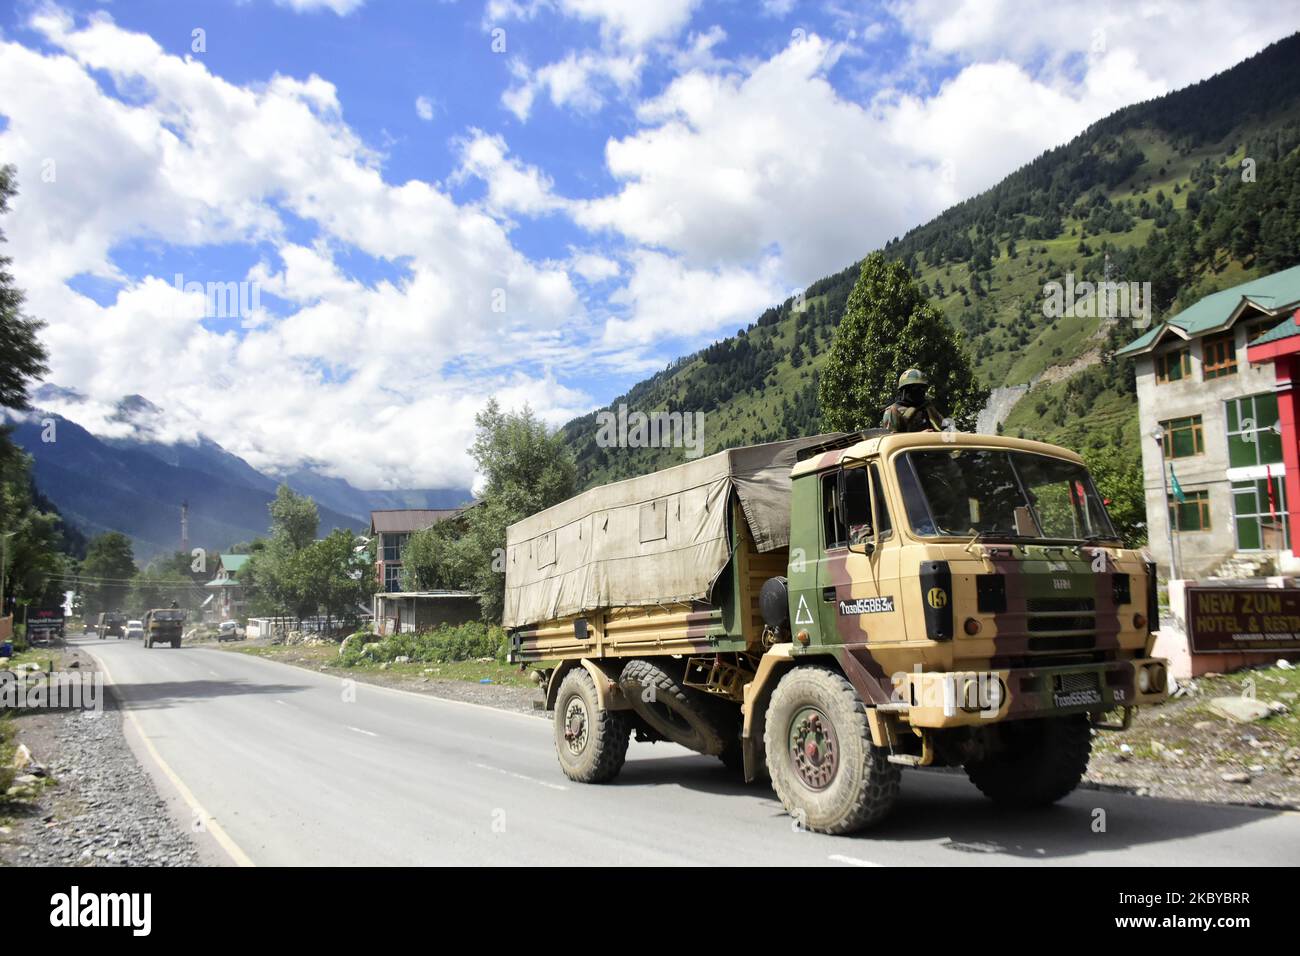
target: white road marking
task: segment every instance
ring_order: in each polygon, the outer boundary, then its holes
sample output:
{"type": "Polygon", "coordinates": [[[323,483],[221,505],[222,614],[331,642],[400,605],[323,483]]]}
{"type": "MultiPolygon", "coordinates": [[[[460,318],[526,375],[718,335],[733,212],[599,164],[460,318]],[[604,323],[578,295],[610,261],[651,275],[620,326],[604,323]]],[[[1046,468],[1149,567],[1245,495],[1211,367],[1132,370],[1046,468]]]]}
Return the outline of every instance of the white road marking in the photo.
{"type": "Polygon", "coordinates": [[[840,854],[833,854],[828,857],[829,860],[842,863],[853,866],[864,867],[881,867],[881,864],[866,860],[840,854]]]}
{"type": "Polygon", "coordinates": [[[538,785],[552,789],[562,791],[567,791],[569,787],[544,781],[511,771],[480,763],[473,763],[475,767],[503,774],[538,785]]]}
{"type": "Polygon", "coordinates": [[[347,730],[348,729],[368,736],[375,737],[380,736],[376,733],[352,726],[348,726],[347,730]]]}

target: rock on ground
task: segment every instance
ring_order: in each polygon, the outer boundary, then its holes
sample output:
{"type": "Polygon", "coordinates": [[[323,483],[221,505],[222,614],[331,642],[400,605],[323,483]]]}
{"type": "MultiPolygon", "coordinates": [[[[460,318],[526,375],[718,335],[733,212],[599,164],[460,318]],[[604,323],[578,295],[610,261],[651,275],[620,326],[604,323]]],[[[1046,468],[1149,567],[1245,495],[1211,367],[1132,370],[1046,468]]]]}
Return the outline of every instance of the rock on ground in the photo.
{"type": "Polygon", "coordinates": [[[109,695],[102,713],[92,717],[81,711],[25,713],[14,720],[13,729],[45,767],[54,781],[35,788],[32,800],[0,806],[0,865],[26,866],[199,866],[199,851],[188,833],[176,826],[143,767],[139,765],[123,734],[122,715],[109,695]]]}

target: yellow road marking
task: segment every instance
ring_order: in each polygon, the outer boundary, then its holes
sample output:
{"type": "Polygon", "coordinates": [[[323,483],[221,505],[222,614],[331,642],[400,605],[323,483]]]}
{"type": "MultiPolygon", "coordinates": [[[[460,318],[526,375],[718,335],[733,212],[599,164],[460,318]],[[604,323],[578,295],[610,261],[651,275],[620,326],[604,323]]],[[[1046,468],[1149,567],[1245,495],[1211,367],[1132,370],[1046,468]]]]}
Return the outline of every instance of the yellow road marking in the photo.
{"type": "MultiPolygon", "coordinates": [[[[123,713],[135,729],[151,758],[175,787],[191,810],[203,821],[204,827],[231,858],[235,865],[242,867],[252,867],[256,865],[206,810],[177,774],[169,766],[151,742],[130,706],[126,695],[118,693],[118,698],[123,705],[123,713]]],[[[92,654],[111,686],[114,682],[107,664],[92,654]]]]}

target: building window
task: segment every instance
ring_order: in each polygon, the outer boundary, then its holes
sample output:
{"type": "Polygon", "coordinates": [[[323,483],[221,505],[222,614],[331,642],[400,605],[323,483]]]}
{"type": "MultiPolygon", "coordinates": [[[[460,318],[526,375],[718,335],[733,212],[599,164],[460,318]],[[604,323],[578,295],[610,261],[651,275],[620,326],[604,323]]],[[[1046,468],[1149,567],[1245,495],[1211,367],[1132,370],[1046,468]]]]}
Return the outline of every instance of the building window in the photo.
{"type": "Polygon", "coordinates": [[[1225,401],[1229,458],[1229,467],[1242,467],[1280,463],[1283,459],[1279,421],[1277,397],[1275,393],[1264,393],[1225,401]]]}
{"type": "Polygon", "coordinates": [[[1236,349],[1233,332],[1228,333],[1203,340],[1202,363],[1203,379],[1208,380],[1237,373],[1236,349]]]}
{"type": "Polygon", "coordinates": [[[386,562],[400,562],[405,545],[409,537],[409,533],[383,534],[383,555],[382,560],[386,562]]]}
{"type": "Polygon", "coordinates": [[[1185,492],[1185,502],[1179,503],[1173,495],[1169,495],[1169,520],[1176,530],[1180,532],[1209,531],[1211,527],[1208,492],[1204,490],[1185,492]]]}
{"type": "Polygon", "coordinates": [[[1234,525],[1238,550],[1280,551],[1287,548],[1287,519],[1283,475],[1270,478],[1232,483],[1234,525]]]}
{"type": "Polygon", "coordinates": [[[1160,354],[1155,358],[1157,383],[1164,384],[1179,381],[1191,375],[1190,347],[1183,347],[1160,354]]]}
{"type": "Polygon", "coordinates": [[[1190,457],[1204,453],[1204,442],[1201,415],[1165,421],[1160,423],[1164,433],[1164,454],[1166,458],[1175,459],[1190,457]]]}
{"type": "Polygon", "coordinates": [[[1274,318],[1247,326],[1246,333],[1246,343],[1249,345],[1272,328],[1279,324],[1274,318]]]}
{"type": "Polygon", "coordinates": [[[386,564],[384,568],[384,588],[385,592],[400,592],[402,588],[401,580],[402,566],[400,565],[386,564]]]}

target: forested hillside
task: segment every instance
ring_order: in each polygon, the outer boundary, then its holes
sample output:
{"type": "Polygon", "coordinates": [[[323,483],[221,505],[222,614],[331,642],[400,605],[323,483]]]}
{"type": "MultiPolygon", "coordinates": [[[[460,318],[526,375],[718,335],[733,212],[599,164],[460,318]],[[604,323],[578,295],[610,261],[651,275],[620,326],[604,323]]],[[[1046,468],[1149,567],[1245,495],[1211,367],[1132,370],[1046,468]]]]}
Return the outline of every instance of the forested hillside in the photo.
{"type": "MultiPolygon", "coordinates": [[[[1300,83],[1300,33],[1197,85],[1119,111],[1006,177],[1001,183],[885,245],[885,255],[903,260],[966,342],[985,386],[1031,385],[1001,426],[1008,433],[1056,441],[1083,450],[1116,446],[1136,463],[1137,425],[1131,363],[1111,358],[1114,349],[1137,336],[1130,319],[1048,318],[1043,309],[1043,285],[1065,279],[1151,282],[1155,321],[1218,289],[1300,262],[1300,83]]],[[[642,411],[703,411],[705,451],[818,431],[817,377],[859,269],[856,264],[810,285],[801,308],[794,298],[769,309],[736,335],[677,361],[611,403],[642,411]]],[[[589,486],[682,461],[681,449],[598,448],[595,412],[566,424],[564,434],[578,459],[580,481],[589,486]]]]}

